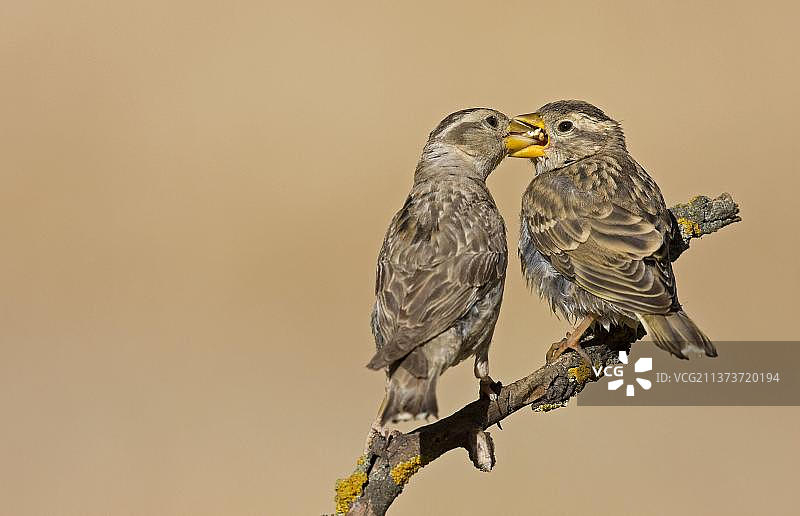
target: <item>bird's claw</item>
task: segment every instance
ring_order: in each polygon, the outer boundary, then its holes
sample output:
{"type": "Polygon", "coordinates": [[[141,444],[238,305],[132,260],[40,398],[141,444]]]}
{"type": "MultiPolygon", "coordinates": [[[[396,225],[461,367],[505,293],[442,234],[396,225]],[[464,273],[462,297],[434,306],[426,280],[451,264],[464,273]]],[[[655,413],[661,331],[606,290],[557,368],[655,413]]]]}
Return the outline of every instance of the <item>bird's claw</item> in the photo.
{"type": "Polygon", "coordinates": [[[389,429],[382,425],[378,420],[372,423],[370,430],[370,434],[374,434],[386,438],[389,433],[389,429]]]}
{"type": "Polygon", "coordinates": [[[380,420],[377,420],[372,423],[365,445],[364,450],[364,454],[372,453],[375,441],[380,438],[384,439],[388,439],[390,432],[387,428],[380,424],[380,420]]]}
{"type": "Polygon", "coordinates": [[[551,364],[561,356],[567,349],[571,349],[578,353],[587,366],[592,367],[593,364],[591,358],[579,342],[573,344],[567,337],[558,342],[551,345],[546,354],[546,363],[551,364]]]}
{"type": "Polygon", "coordinates": [[[502,387],[502,382],[495,382],[491,377],[487,376],[480,379],[480,386],[479,393],[480,397],[487,397],[491,401],[495,401],[497,400],[502,387]]]}
{"type": "Polygon", "coordinates": [[[570,348],[568,342],[569,332],[566,337],[562,339],[558,342],[553,343],[548,350],[546,354],[546,360],[547,364],[551,364],[559,358],[566,350],[570,348]]]}
{"type": "MultiPolygon", "coordinates": [[[[499,395],[502,389],[502,382],[495,382],[490,376],[480,378],[479,398],[488,398],[492,402],[499,403],[499,395]]],[[[503,429],[499,421],[496,424],[499,430],[503,429]]]]}

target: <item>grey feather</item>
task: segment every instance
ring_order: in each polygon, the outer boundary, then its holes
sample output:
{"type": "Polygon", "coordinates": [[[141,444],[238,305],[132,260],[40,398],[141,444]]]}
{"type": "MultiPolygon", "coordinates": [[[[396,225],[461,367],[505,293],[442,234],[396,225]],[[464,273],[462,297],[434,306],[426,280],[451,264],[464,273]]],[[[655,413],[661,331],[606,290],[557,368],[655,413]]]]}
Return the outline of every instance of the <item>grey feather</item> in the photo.
{"type": "Polygon", "coordinates": [[[388,376],[387,393],[381,418],[382,424],[393,420],[437,415],[436,386],[439,376],[447,369],[472,356],[483,365],[488,361],[488,350],[501,305],[507,261],[505,224],[484,181],[505,155],[502,139],[509,120],[502,113],[486,109],[470,109],[450,115],[432,132],[416,170],[414,184],[404,205],[391,222],[379,254],[376,275],[376,299],[372,316],[372,328],[377,350],[367,367],[386,370],[388,376]]]}
{"type": "Polygon", "coordinates": [[[681,308],[670,260],[670,249],[677,234],[676,221],[667,208],[657,184],[628,153],[620,126],[596,107],[580,101],[560,101],[542,107],[537,114],[544,122],[549,140],[544,156],[535,160],[536,175],[523,196],[519,252],[524,274],[530,286],[548,301],[553,311],[572,322],[593,315],[603,327],[622,324],[637,326],[640,320],[659,346],[682,358],[687,350],[699,350],[710,356],[717,356],[713,345],[681,308]],[[573,122],[572,129],[562,134],[555,127],[565,118],[573,122]]]}

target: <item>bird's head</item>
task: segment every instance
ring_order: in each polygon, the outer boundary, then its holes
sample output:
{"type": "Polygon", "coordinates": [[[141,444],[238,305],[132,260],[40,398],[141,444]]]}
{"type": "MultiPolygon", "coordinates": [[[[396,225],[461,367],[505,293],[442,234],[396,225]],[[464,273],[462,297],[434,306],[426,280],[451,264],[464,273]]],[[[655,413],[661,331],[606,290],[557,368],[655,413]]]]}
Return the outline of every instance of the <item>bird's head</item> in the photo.
{"type": "Polygon", "coordinates": [[[486,108],[470,108],[450,114],[431,132],[418,167],[418,172],[422,169],[459,167],[469,174],[471,168],[484,180],[507,154],[504,142],[510,119],[501,112],[486,108]]]}
{"type": "Polygon", "coordinates": [[[564,100],[543,105],[537,112],[514,117],[509,124],[508,133],[504,141],[510,156],[535,159],[539,170],[539,164],[543,164],[546,170],[555,169],[613,147],[625,148],[624,136],[620,124],[609,117],[598,108],[584,101],[564,100]]]}

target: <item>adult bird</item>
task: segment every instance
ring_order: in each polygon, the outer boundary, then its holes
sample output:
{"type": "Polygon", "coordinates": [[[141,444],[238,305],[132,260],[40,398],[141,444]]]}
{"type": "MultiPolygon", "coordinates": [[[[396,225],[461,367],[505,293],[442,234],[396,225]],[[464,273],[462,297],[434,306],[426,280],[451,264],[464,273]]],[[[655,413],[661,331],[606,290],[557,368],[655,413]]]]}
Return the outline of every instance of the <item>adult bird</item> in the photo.
{"type": "Polygon", "coordinates": [[[565,100],[544,105],[537,112],[518,116],[511,121],[506,144],[511,156],[533,159],[536,174],[523,196],[519,250],[524,275],[532,287],[549,302],[551,309],[577,325],[567,338],[551,347],[547,358],[551,361],[570,347],[589,360],[580,345],[581,336],[595,324],[637,326],[641,323],[656,345],[682,359],[690,352],[700,352],[712,357],[717,355],[714,345],[683,310],[679,301],[669,253],[669,241],[679,235],[678,223],[667,208],[657,184],[628,153],[621,125],[596,107],[583,101],[565,100]]]}
{"type": "Polygon", "coordinates": [[[385,368],[387,375],[386,393],[379,415],[380,427],[391,421],[438,416],[436,381],[444,371],[471,356],[475,357],[474,373],[480,380],[481,392],[492,395],[494,384],[488,372],[488,351],[502,300],[507,262],[506,232],[504,222],[485,183],[486,179],[505,156],[504,137],[510,120],[503,114],[492,109],[474,108],[450,114],[431,132],[416,168],[412,189],[404,204],[391,221],[378,257],[375,292],[376,296],[371,322],[377,350],[367,367],[377,370],[385,368]]]}

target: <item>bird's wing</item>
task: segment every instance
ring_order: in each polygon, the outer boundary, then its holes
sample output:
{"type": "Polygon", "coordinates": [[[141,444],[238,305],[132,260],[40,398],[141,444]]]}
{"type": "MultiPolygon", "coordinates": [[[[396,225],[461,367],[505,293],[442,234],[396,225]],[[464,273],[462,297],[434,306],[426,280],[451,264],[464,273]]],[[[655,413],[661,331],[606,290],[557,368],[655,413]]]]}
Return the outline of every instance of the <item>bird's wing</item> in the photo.
{"type": "Polygon", "coordinates": [[[585,290],[630,312],[665,313],[678,302],[664,234],[669,231],[669,216],[658,188],[649,176],[634,162],[623,163],[613,160],[585,160],[571,166],[571,170],[558,170],[540,174],[531,184],[523,200],[523,222],[532,242],[557,270],[574,281],[585,290]]]}
{"type": "Polygon", "coordinates": [[[380,348],[368,366],[375,369],[382,368],[407,355],[419,346],[453,326],[480,298],[487,289],[504,280],[507,256],[503,223],[492,202],[470,203],[455,192],[445,198],[415,200],[411,198],[396,216],[387,233],[378,263],[376,279],[376,301],[373,325],[380,348]]]}

